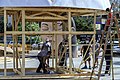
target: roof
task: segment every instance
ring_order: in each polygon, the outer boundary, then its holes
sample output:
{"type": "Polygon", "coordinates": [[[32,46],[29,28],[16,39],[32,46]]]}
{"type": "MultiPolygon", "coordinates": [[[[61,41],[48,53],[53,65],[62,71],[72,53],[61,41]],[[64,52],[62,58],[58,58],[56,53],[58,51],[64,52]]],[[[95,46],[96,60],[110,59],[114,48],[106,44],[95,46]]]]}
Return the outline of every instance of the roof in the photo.
{"type": "Polygon", "coordinates": [[[110,3],[109,0],[64,0],[66,1],[60,0],[53,0],[55,1],[51,0],[0,0],[0,7],[57,7],[55,6],[60,7],[68,7],[81,8],[85,8],[96,9],[105,10],[105,9],[110,7],[110,3]]]}

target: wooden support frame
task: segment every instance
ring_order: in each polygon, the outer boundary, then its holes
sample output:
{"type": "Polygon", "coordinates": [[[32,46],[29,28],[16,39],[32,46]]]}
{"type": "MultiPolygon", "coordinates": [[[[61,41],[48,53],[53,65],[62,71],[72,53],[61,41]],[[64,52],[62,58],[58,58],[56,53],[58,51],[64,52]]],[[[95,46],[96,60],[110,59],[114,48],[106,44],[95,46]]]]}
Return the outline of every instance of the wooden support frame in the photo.
{"type": "Polygon", "coordinates": [[[70,71],[72,74],[72,52],[71,39],[72,35],[70,34],[71,32],[71,12],[68,12],[68,25],[69,35],[68,39],[69,41],[68,40],[69,46],[69,65],[70,71]]]}
{"type": "Polygon", "coordinates": [[[7,58],[6,53],[6,46],[7,48],[6,39],[6,30],[7,18],[7,10],[4,10],[4,76],[7,76],[7,69],[6,56],[7,58]]]}
{"type": "MultiPolygon", "coordinates": [[[[25,35],[23,32],[22,37],[22,75],[25,76],[25,35]]],[[[25,30],[25,12],[26,11],[22,10],[22,31],[24,32],[25,30]]]]}
{"type": "MultiPolygon", "coordinates": [[[[57,73],[58,63],[58,45],[57,34],[55,34],[55,48],[56,46],[55,53],[55,69],[57,73]]],[[[58,29],[57,24],[57,22],[55,22],[55,26],[53,27],[55,27],[55,31],[59,30],[58,29]]]]}
{"type": "MultiPolygon", "coordinates": [[[[51,67],[55,66],[56,71],[58,67],[57,66],[57,62],[58,56],[57,51],[58,53],[57,35],[68,35],[69,52],[69,73],[71,74],[56,74],[51,76],[78,76],[85,75],[83,74],[74,74],[72,71],[72,48],[71,39],[72,35],[87,34],[96,34],[95,30],[93,31],[89,32],[83,31],[75,32],[71,31],[71,17],[74,15],[78,15],[79,13],[84,14],[92,14],[97,13],[97,10],[87,9],[71,8],[59,8],[59,9],[55,7],[48,8],[42,7],[44,8],[14,8],[10,7],[12,8],[5,8],[3,9],[4,15],[4,23],[6,24],[7,22],[6,23],[7,14],[10,14],[15,15],[15,13],[20,12],[20,15],[19,15],[15,26],[17,26],[21,19],[22,25],[22,31],[16,31],[18,30],[12,31],[6,31],[6,26],[5,24],[4,27],[4,42],[5,46],[4,57],[4,75],[5,77],[3,78],[7,78],[7,77],[6,73],[7,75],[6,60],[6,35],[11,34],[14,36],[22,35],[22,61],[21,72],[16,69],[15,70],[15,65],[14,66],[14,71],[21,75],[20,77],[22,78],[27,77],[27,78],[31,78],[31,76],[26,76],[25,73],[26,68],[25,67],[25,35],[38,35],[36,34],[43,35],[53,35],[53,40],[54,38],[56,42],[55,43],[56,47],[55,54],[56,52],[55,57],[56,57],[55,61],[56,65],[52,64],[53,66],[51,67]],[[58,21],[69,21],[67,22],[68,24],[68,31],[57,31],[58,30],[57,29],[55,29],[56,31],[49,32],[50,31],[41,32],[29,31],[25,31],[25,21],[30,20],[36,21],[35,19],[42,21],[42,20],[47,21],[55,22],[58,21]],[[61,16],[60,14],[65,12],[69,15],[61,16]],[[41,16],[45,13],[49,14],[47,15],[49,16],[41,16]],[[32,13],[33,14],[28,13],[32,11],[33,12],[34,12],[34,11],[38,13],[32,13]],[[48,15],[51,15],[55,17],[51,17],[48,15]],[[41,15],[38,17],[36,16],[41,15]],[[28,15],[26,14],[30,14],[30,15],[28,15]],[[8,11],[9,13],[6,12],[8,11]],[[58,14],[56,14],[57,12],[58,14]],[[12,12],[13,11],[15,12],[12,12]],[[52,20],[54,21],[51,21],[52,20]]],[[[39,78],[42,76],[40,75],[35,75],[35,77],[39,78]]],[[[16,56],[12,56],[15,58],[13,59],[14,61],[16,56]]],[[[47,75],[41,75],[45,77],[47,75]]],[[[58,28],[56,26],[55,26],[55,28],[58,28]]],[[[53,61],[51,62],[54,62],[54,58],[53,61]]],[[[88,75],[88,74],[84,74],[86,75],[88,75]]],[[[95,27],[93,28],[95,29],[95,27]]],[[[94,24],[95,26],[95,23],[94,24]]],[[[15,64],[15,61],[14,63],[15,64]]],[[[12,80],[12,77],[11,78],[12,80]]]]}

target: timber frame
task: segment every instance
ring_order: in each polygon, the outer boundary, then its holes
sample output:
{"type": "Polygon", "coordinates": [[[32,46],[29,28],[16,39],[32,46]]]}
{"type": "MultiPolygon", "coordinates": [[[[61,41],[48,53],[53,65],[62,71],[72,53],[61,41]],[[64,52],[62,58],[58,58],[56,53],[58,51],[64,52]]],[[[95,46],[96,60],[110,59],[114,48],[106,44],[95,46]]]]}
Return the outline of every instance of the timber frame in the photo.
{"type": "MultiPolygon", "coordinates": [[[[6,78],[13,79],[18,79],[39,78],[49,78],[56,77],[60,78],[60,76],[85,76],[90,75],[90,72],[82,74],[81,73],[77,74],[75,74],[72,70],[72,56],[71,37],[72,35],[89,34],[93,34],[94,39],[94,43],[95,45],[95,41],[96,27],[95,29],[96,17],[97,13],[104,13],[104,11],[100,10],[90,9],[80,8],[76,8],[58,7],[3,7],[5,8],[0,8],[0,15],[4,15],[4,24],[7,24],[7,19],[8,15],[12,16],[12,31],[6,31],[6,25],[4,25],[4,59],[4,76],[1,76],[0,79],[8,79],[6,78]],[[69,74],[60,74],[38,75],[29,75],[29,76],[25,74],[25,73],[27,69],[25,67],[25,35],[66,35],[64,34],[68,35],[69,55],[69,71],[68,69],[69,74]],[[16,47],[14,45],[13,62],[13,70],[14,72],[20,74],[17,76],[8,76],[7,73],[8,70],[6,66],[7,66],[6,59],[7,55],[6,54],[6,48],[7,46],[6,41],[6,37],[7,35],[11,35],[13,36],[13,40],[17,45],[17,37],[18,35],[22,35],[22,61],[20,65],[20,69],[18,69],[18,65],[19,55],[16,47]],[[68,31],[60,31],[62,32],[55,30],[57,31],[51,31],[53,32],[47,31],[41,32],[29,31],[25,31],[25,22],[27,21],[43,21],[50,22],[63,21],[67,21],[68,23],[68,31]],[[76,31],[78,32],[71,31],[71,17],[76,16],[81,16],[83,15],[90,15],[94,16],[94,31],[76,31]],[[18,29],[17,27],[19,22],[23,23],[22,24],[22,31],[18,31],[18,29]],[[65,13],[68,15],[61,15],[65,13]]],[[[56,71],[58,67],[57,64],[58,52],[56,48],[55,53],[55,63],[56,64],[52,64],[55,69],[56,71]],[[54,66],[55,65],[55,68],[54,66]]],[[[58,48],[57,45],[57,40],[55,40],[55,47],[58,48]]],[[[82,71],[78,69],[77,69],[76,70],[80,72],[82,71]]]]}

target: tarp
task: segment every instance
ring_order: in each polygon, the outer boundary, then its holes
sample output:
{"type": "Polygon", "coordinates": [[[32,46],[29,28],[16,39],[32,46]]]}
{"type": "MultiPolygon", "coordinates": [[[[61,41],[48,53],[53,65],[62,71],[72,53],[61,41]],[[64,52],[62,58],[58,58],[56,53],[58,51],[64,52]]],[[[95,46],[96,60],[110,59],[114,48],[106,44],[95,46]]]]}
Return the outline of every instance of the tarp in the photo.
{"type": "Polygon", "coordinates": [[[109,0],[64,0],[66,1],[60,0],[56,0],[53,5],[56,6],[61,6],[68,7],[72,7],[85,8],[97,9],[106,10],[106,8],[110,8],[110,4],[109,0]]]}
{"type": "Polygon", "coordinates": [[[0,0],[0,7],[41,7],[44,6],[42,7],[46,6],[50,6],[51,2],[50,0],[0,0]]]}
{"type": "Polygon", "coordinates": [[[55,1],[51,0],[0,0],[0,7],[51,7],[55,6],[60,7],[70,7],[81,8],[85,8],[98,9],[105,10],[105,9],[110,7],[110,3],[109,0],[53,0],[55,1]]]}

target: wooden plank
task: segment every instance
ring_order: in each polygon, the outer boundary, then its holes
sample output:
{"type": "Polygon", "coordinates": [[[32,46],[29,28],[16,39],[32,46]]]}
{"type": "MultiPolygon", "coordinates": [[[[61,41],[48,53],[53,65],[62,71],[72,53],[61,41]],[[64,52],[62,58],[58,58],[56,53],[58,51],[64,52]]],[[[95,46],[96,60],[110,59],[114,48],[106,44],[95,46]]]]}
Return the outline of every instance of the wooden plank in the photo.
{"type": "MultiPolygon", "coordinates": [[[[13,35],[14,37],[15,45],[14,43],[15,51],[16,63],[15,62],[16,68],[17,70],[18,68],[18,53],[17,40],[17,35],[13,35]]],[[[18,16],[17,12],[14,16],[15,16],[15,24],[14,31],[17,31],[18,29],[17,22],[18,16]]]]}
{"type": "MultiPolygon", "coordinates": [[[[54,38],[55,40],[55,35],[52,35],[52,67],[56,67],[54,66],[54,62],[55,50],[54,41],[55,43],[54,38]]],[[[53,30],[55,30],[54,27],[54,22],[52,22],[52,26],[53,30]]]]}
{"type": "MultiPolygon", "coordinates": [[[[15,61],[15,44],[13,44],[13,69],[15,69],[15,64],[16,66],[15,61]]],[[[14,20],[14,18],[15,20],[14,15],[12,15],[12,31],[16,30],[13,28],[15,27],[14,24],[15,26],[14,20]]],[[[13,42],[15,42],[15,37],[16,36],[12,35],[13,39],[13,42]]]]}
{"type": "Polygon", "coordinates": [[[8,11],[4,10],[4,76],[7,76],[7,69],[6,64],[7,66],[6,59],[6,46],[7,48],[6,39],[6,30],[7,18],[7,13],[6,12],[8,11]]]}
{"type": "MultiPolygon", "coordinates": [[[[25,34],[23,32],[22,37],[22,74],[24,77],[25,73],[25,34]]],[[[22,32],[26,31],[25,30],[25,12],[26,11],[22,10],[22,32]]]]}
{"type": "MultiPolygon", "coordinates": [[[[59,12],[70,12],[68,11],[75,12],[83,12],[88,13],[86,12],[91,13],[89,12],[93,13],[96,11],[94,9],[80,8],[67,8],[63,7],[65,8],[57,7],[48,7],[44,8],[46,7],[38,8],[17,8],[9,7],[8,9],[8,7],[4,9],[9,10],[19,10],[32,11],[45,11],[50,12],[48,11],[59,12]],[[70,10],[69,11],[69,9],[70,9],[70,10]]],[[[104,10],[96,10],[98,11],[105,12],[104,10]]]]}
{"type": "Polygon", "coordinates": [[[37,17],[33,17],[27,16],[24,18],[31,20],[36,20],[34,19],[39,20],[52,20],[50,21],[57,20],[67,20],[67,18],[63,17],[62,18],[56,17],[45,16],[37,17]]]}
{"type": "MultiPolygon", "coordinates": [[[[72,78],[72,80],[74,76],[74,78],[78,76],[78,77],[83,76],[89,77],[91,73],[84,73],[80,74],[52,74],[38,75],[33,75],[19,76],[20,75],[16,76],[18,75],[14,76],[10,76],[2,77],[4,76],[0,77],[0,79],[60,79],[63,78],[61,79],[66,78],[67,79],[68,77],[68,79],[72,78]]],[[[89,79],[88,78],[88,80],[89,80],[89,79]]]]}
{"type": "MultiPolygon", "coordinates": [[[[95,34],[94,33],[93,40],[93,68],[91,73],[91,77],[90,80],[91,80],[94,72],[95,66],[97,61],[95,59],[95,51],[96,53],[95,48],[96,42],[95,37],[96,39],[96,34],[95,34]]],[[[96,16],[97,13],[95,11],[94,16],[94,32],[96,33],[96,16]]]]}
{"type": "Polygon", "coordinates": [[[72,43],[71,36],[72,38],[71,31],[71,12],[68,12],[68,25],[69,35],[68,39],[69,49],[69,67],[70,69],[69,70],[72,74],[72,61],[73,63],[72,58],[72,50],[71,41],[72,43]]]}
{"type": "Polygon", "coordinates": [[[28,16],[32,17],[37,16],[47,15],[56,17],[64,19],[68,19],[66,17],[58,15],[58,13],[46,12],[40,12],[36,13],[28,16]]]}
{"type": "Polygon", "coordinates": [[[22,72],[17,69],[13,69],[14,72],[20,74],[18,75],[22,75],[22,72]]]}
{"type": "Polygon", "coordinates": [[[37,32],[33,31],[7,31],[6,34],[20,35],[20,34],[33,35],[39,35],[37,34],[44,35],[50,35],[54,34],[52,35],[57,34],[57,35],[62,34],[60,35],[68,34],[70,34],[68,33],[76,35],[85,34],[97,34],[93,31],[81,31],[75,32],[61,31],[42,31],[44,32],[40,31],[35,31],[37,32]]]}
{"type": "MultiPolygon", "coordinates": [[[[56,34],[55,35],[55,69],[57,72],[58,63],[57,65],[58,61],[58,39],[56,38],[58,38],[56,34]]],[[[56,31],[58,31],[57,23],[56,21],[54,26],[56,31]]]]}
{"type": "Polygon", "coordinates": [[[17,18],[16,23],[15,25],[17,30],[18,30],[18,24],[20,21],[22,14],[21,16],[21,11],[17,18]]]}
{"type": "Polygon", "coordinates": [[[94,36],[93,41],[93,47],[94,45],[93,50],[93,54],[94,52],[93,57],[93,64],[94,66],[95,58],[95,49],[96,39],[95,41],[96,37],[96,33],[95,35],[96,31],[96,13],[97,15],[96,11],[94,14],[94,34],[93,38],[94,36]]]}

